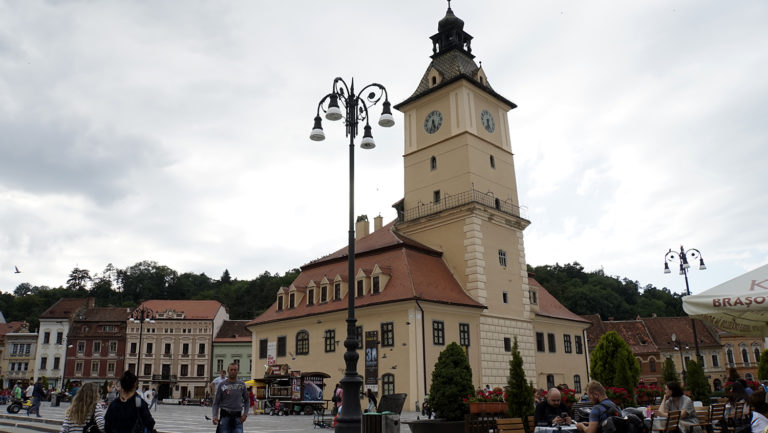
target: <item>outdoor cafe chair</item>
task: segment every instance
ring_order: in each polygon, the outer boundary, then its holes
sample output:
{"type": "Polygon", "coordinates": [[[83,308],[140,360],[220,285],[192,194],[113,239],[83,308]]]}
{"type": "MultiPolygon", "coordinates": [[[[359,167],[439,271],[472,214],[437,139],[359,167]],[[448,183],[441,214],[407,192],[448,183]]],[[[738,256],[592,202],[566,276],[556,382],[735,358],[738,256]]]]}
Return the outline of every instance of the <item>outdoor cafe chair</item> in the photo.
{"type": "Polygon", "coordinates": [[[671,432],[677,432],[679,429],[679,423],[681,411],[668,411],[665,422],[663,427],[655,427],[652,418],[652,432],[662,432],[666,433],[671,432]]]}

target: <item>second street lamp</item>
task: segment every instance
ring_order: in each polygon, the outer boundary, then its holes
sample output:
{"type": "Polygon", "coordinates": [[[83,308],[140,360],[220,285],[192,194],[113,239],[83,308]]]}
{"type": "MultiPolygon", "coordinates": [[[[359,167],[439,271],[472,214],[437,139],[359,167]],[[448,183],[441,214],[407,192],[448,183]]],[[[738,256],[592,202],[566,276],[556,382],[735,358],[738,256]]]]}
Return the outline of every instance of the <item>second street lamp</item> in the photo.
{"type": "Polygon", "coordinates": [[[346,134],[349,138],[349,199],[348,264],[347,292],[348,302],[347,333],[344,345],[347,350],[344,355],[346,367],[344,378],[341,379],[344,406],[338,418],[337,432],[346,433],[360,433],[362,414],[359,397],[363,381],[357,371],[357,364],[359,357],[357,352],[358,344],[356,337],[356,319],[354,313],[355,286],[354,281],[355,242],[354,225],[354,140],[359,131],[359,123],[364,122],[364,131],[360,146],[364,149],[373,149],[375,145],[371,131],[368,109],[383,99],[381,116],[378,123],[381,127],[392,127],[394,123],[385,87],[376,83],[369,84],[356,94],[353,79],[349,86],[342,78],[336,77],[333,82],[332,91],[319,101],[310,140],[321,141],[325,139],[320,112],[324,111],[326,119],[333,121],[345,119],[346,134]]]}
{"type": "Polygon", "coordinates": [[[138,347],[138,357],[136,365],[136,376],[140,378],[142,344],[143,324],[144,322],[155,323],[153,310],[145,306],[140,306],[132,312],[129,322],[139,323],[140,327],[138,347]]]}
{"type": "MultiPolygon", "coordinates": [[[[698,249],[692,248],[687,250],[681,245],[679,253],[675,252],[670,249],[665,255],[664,273],[671,273],[669,263],[677,261],[679,262],[679,274],[684,276],[687,296],[690,296],[690,291],[687,273],[690,266],[688,262],[688,258],[699,261],[699,270],[707,270],[700,252],[698,249]]],[[[703,367],[702,359],[699,347],[699,343],[696,330],[695,319],[691,316],[691,320],[697,361],[703,367]]]]}

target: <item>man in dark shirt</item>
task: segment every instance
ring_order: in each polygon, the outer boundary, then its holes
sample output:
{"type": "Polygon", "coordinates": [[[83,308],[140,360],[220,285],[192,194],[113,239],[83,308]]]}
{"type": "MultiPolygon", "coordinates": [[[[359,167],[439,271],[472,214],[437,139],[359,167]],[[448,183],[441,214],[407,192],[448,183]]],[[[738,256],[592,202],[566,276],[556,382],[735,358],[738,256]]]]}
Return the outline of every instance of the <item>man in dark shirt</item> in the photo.
{"type": "Polygon", "coordinates": [[[568,415],[568,408],[562,401],[560,392],[557,388],[553,388],[548,391],[545,400],[539,403],[536,407],[534,415],[535,425],[540,426],[566,425],[571,423],[571,419],[568,415]]]}

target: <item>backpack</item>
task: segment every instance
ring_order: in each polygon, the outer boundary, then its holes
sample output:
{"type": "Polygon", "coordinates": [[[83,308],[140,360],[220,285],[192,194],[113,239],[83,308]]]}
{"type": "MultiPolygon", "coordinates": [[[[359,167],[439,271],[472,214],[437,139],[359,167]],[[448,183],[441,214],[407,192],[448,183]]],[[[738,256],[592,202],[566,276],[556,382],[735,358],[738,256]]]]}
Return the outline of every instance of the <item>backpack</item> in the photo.
{"type": "Polygon", "coordinates": [[[600,403],[606,410],[607,417],[602,422],[600,426],[600,433],[637,433],[642,431],[644,426],[643,421],[633,413],[625,413],[619,408],[612,404],[610,406],[600,403]]]}

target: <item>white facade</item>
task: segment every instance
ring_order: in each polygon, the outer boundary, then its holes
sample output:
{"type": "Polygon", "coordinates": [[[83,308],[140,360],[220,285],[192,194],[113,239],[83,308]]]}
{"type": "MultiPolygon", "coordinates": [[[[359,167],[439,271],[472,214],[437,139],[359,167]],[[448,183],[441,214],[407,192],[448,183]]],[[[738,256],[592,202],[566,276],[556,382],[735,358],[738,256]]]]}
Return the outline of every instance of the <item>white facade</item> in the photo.
{"type": "Polygon", "coordinates": [[[48,380],[49,386],[57,390],[61,387],[66,357],[67,337],[69,330],[69,321],[66,319],[40,319],[40,324],[38,333],[37,346],[34,369],[34,380],[36,381],[39,376],[45,376],[48,380]]]}

